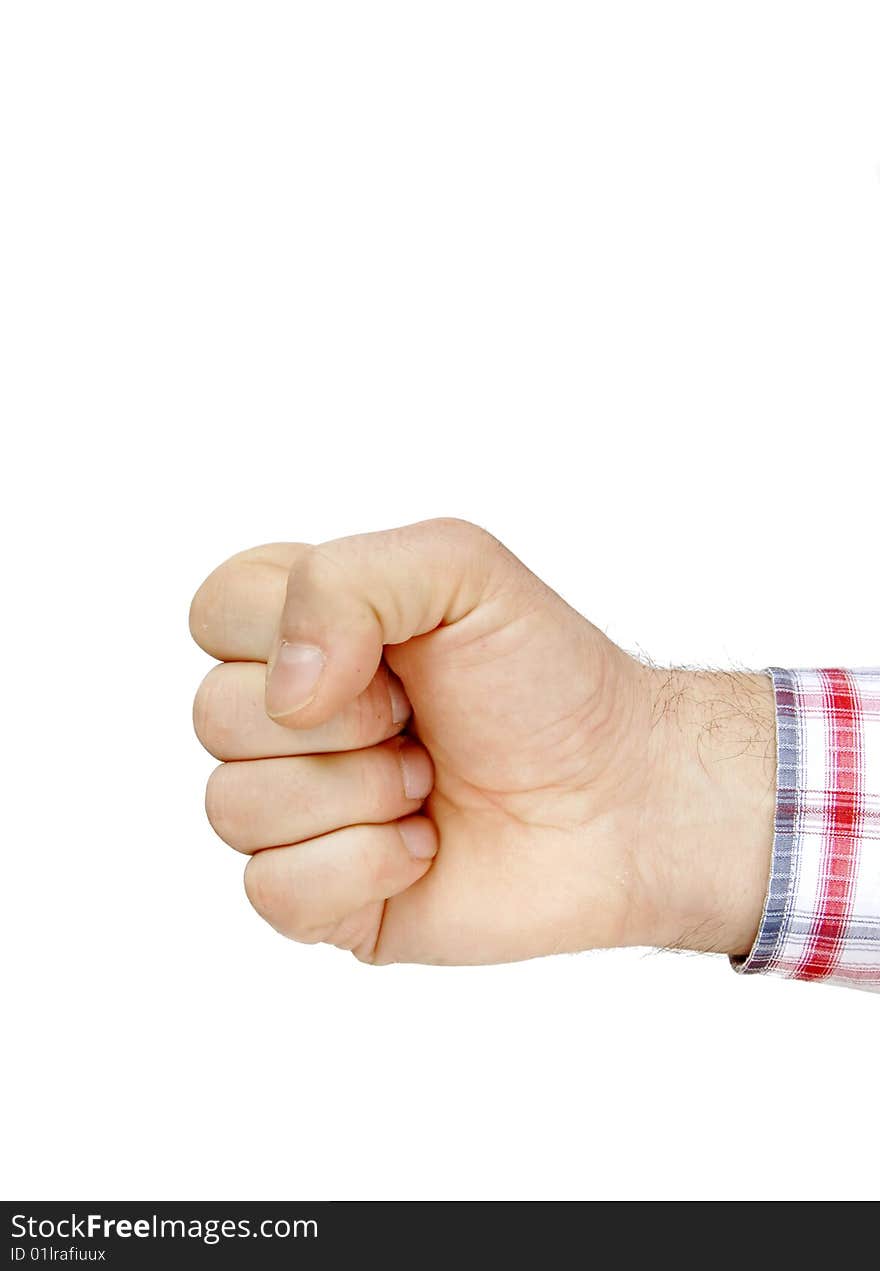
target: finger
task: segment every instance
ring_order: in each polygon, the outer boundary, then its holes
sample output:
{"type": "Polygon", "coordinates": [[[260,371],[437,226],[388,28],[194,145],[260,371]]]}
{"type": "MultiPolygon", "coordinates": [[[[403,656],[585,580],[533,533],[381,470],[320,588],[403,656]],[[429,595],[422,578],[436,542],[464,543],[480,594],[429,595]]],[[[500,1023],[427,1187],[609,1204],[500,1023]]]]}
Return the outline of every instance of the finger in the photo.
{"type": "Polygon", "coordinates": [[[289,570],[299,556],[309,548],[301,544],[270,544],[243,552],[226,561],[209,575],[196,592],[190,608],[190,631],[195,641],[210,655],[222,661],[267,661],[276,638],[279,616],[283,608],[289,570]]]}
{"type": "Polygon", "coordinates": [[[298,843],[348,825],[390,821],[416,811],[433,786],[433,766],[425,748],[411,738],[402,737],[369,749],[329,755],[276,758],[221,765],[210,777],[206,793],[206,809],[210,823],[220,837],[237,850],[249,852],[274,846],[298,843]]]}
{"type": "Polygon", "coordinates": [[[377,940],[381,922],[383,900],[401,893],[425,875],[437,850],[436,829],[428,818],[414,816],[387,825],[354,825],[292,847],[282,847],[260,852],[250,860],[245,872],[245,890],[256,911],[280,933],[304,943],[331,942],[358,949],[368,958],[377,940]]]}
{"type": "Polygon", "coordinates": [[[396,644],[460,620],[476,607],[503,559],[514,561],[488,533],[461,521],[429,521],[397,530],[338,540],[300,553],[291,565],[279,635],[270,660],[266,699],[268,713],[291,727],[313,727],[332,717],[364,690],[378,667],[384,644],[396,644]]]}
{"type": "Polygon", "coordinates": [[[365,691],[334,717],[313,729],[295,730],[283,727],[268,717],[265,710],[265,665],[257,662],[230,662],[215,666],[204,679],[197,692],[193,709],[194,729],[203,746],[220,760],[244,760],[345,751],[372,746],[399,733],[409,717],[411,708],[400,681],[387,667],[382,666],[365,691]]]}

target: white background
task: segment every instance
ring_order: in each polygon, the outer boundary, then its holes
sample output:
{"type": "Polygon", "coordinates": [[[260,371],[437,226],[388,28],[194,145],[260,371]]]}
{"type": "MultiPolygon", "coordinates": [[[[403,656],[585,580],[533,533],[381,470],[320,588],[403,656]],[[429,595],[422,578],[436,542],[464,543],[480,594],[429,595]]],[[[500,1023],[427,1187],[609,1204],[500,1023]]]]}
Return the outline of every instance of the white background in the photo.
{"type": "Polygon", "coordinates": [[[242,859],[215,839],[202,814],[202,785],[213,764],[191,735],[190,698],[209,661],[188,641],[187,604],[200,579],[230,553],[265,540],[328,538],[446,513],[482,522],[616,640],[661,660],[758,666],[877,663],[877,429],[880,398],[880,11],[875,3],[512,3],[184,3],[21,3],[5,3],[0,21],[4,656],[2,697],[3,1195],[12,1198],[540,1198],[877,1197],[879,1011],[873,995],[732,975],[723,959],[625,950],[486,969],[366,968],[334,949],[287,944],[252,913],[241,890],[242,859]]]}

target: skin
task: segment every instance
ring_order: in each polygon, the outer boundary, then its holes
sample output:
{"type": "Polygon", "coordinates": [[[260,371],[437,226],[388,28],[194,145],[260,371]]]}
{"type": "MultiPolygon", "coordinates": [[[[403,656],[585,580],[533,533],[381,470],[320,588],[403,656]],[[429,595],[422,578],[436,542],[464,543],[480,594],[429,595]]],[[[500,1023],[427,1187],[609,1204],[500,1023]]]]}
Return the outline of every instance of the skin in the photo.
{"type": "Polygon", "coordinates": [[[336,944],[366,962],[489,963],[591,948],[639,944],[746,954],[759,926],[772,848],[775,749],[772,687],[767,676],[654,669],[627,655],[547,587],[491,535],[466,522],[442,520],[315,545],[275,544],[242,552],[211,574],[194,597],[189,623],[196,642],[220,662],[202,682],[193,708],[196,731],[205,748],[225,762],[211,775],[205,801],[210,822],[223,840],[250,855],[244,882],[252,905],[279,931],[295,940],[336,944]]]}

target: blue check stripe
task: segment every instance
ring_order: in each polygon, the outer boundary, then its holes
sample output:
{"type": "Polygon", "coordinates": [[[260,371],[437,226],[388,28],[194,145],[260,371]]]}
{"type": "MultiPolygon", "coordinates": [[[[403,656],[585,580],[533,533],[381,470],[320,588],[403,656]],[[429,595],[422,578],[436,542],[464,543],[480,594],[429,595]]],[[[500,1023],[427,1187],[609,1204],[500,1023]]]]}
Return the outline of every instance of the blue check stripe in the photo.
{"type": "Polygon", "coordinates": [[[804,742],[802,735],[802,712],[798,709],[796,680],[790,672],[779,668],[769,668],[773,681],[776,711],[777,751],[777,792],[771,872],[760,928],[751,952],[746,959],[734,960],[735,968],[744,973],[758,973],[771,970],[784,945],[791,929],[800,862],[799,833],[801,819],[802,761],[804,742]]]}
{"type": "Polygon", "coordinates": [[[774,669],[770,670],[774,691],[777,743],[776,757],[777,791],[770,878],[757,937],[749,956],[733,960],[735,969],[747,973],[768,972],[790,978],[825,981],[880,993],[880,668],[832,668],[774,669]]]}

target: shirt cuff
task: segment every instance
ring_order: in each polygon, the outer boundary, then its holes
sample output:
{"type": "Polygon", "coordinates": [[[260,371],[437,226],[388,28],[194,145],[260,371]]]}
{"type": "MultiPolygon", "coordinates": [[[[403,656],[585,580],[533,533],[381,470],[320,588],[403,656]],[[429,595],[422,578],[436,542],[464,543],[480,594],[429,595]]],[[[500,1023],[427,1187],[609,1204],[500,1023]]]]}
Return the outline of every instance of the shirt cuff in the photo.
{"type": "Polygon", "coordinates": [[[791,670],[772,668],[777,724],[777,793],[771,873],[759,932],[748,957],[732,961],[741,973],[771,973],[789,978],[825,981],[880,993],[880,668],[852,670],[831,669],[791,670]]]}

